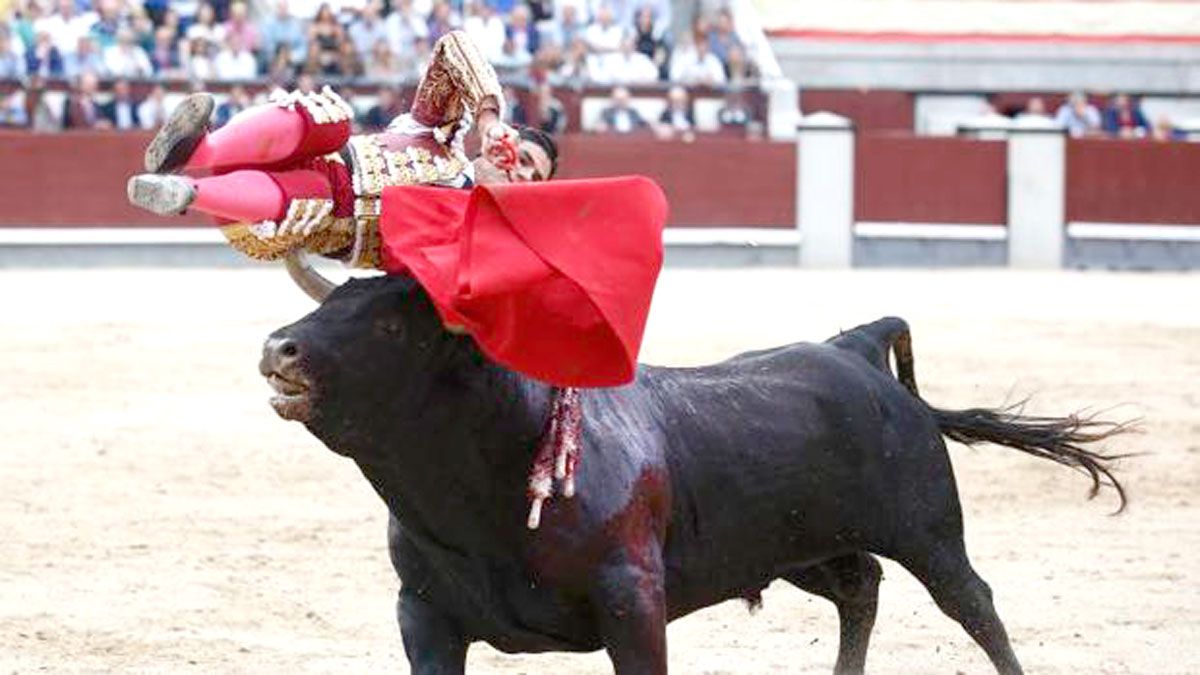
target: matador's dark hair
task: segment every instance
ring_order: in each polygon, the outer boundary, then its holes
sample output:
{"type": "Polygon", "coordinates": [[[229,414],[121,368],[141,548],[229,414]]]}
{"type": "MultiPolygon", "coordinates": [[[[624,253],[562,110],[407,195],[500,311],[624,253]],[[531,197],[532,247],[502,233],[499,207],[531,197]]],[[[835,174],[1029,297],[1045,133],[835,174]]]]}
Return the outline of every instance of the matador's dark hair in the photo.
{"type": "Polygon", "coordinates": [[[524,126],[518,130],[520,140],[534,142],[541,147],[546,153],[551,162],[550,175],[545,178],[551,179],[557,171],[558,148],[556,143],[552,137],[546,133],[534,127],[524,126]]]}

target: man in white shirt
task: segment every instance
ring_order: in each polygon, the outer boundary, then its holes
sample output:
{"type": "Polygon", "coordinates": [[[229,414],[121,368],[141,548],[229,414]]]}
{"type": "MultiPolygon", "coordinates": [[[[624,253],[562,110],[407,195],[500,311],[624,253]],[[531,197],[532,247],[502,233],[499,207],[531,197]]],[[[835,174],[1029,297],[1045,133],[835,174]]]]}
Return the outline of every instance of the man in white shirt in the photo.
{"type": "Polygon", "coordinates": [[[388,36],[384,22],[380,18],[381,5],[378,0],[371,0],[364,8],[359,18],[352,22],[348,31],[348,35],[356,50],[361,61],[367,62],[373,46],[380,40],[386,41],[388,36]]]}
{"type": "Polygon", "coordinates": [[[117,34],[117,42],[103,51],[103,59],[107,73],[110,77],[125,78],[150,78],[153,74],[153,69],[148,56],[142,47],[136,44],[132,32],[126,28],[121,28],[117,34]]]}
{"type": "Polygon", "coordinates": [[[602,84],[648,84],[658,80],[658,69],[649,57],[635,50],[633,37],[628,37],[621,41],[619,52],[597,55],[596,67],[589,69],[594,80],[602,84]]]}
{"type": "Polygon", "coordinates": [[[389,44],[393,52],[398,55],[412,55],[414,42],[418,38],[427,38],[429,33],[428,26],[423,15],[416,10],[412,0],[401,0],[385,21],[385,28],[389,44]]]}
{"type": "Polygon", "coordinates": [[[473,0],[468,6],[467,11],[468,15],[463,24],[463,29],[482,54],[490,63],[502,59],[503,49],[506,38],[506,30],[503,22],[496,14],[493,8],[481,0],[473,0]]]}
{"type": "Polygon", "coordinates": [[[671,58],[670,73],[670,81],[688,85],[704,85],[713,86],[725,84],[726,78],[723,64],[710,50],[707,40],[692,41],[684,37],[680,38],[680,44],[671,58]]]}
{"type": "Polygon", "coordinates": [[[596,53],[617,52],[620,48],[622,39],[624,35],[624,29],[615,23],[612,10],[605,4],[600,8],[595,22],[586,29],[584,36],[591,50],[596,53]]]}
{"type": "Polygon", "coordinates": [[[257,62],[253,54],[246,50],[239,37],[235,34],[229,34],[226,39],[225,44],[214,60],[215,77],[220,80],[251,80],[257,76],[257,62]]]}
{"type": "Polygon", "coordinates": [[[86,36],[97,19],[94,11],[81,14],[77,12],[74,0],[58,0],[57,11],[34,22],[34,33],[44,31],[51,35],[55,46],[63,57],[76,51],[80,36],[86,36]]]}

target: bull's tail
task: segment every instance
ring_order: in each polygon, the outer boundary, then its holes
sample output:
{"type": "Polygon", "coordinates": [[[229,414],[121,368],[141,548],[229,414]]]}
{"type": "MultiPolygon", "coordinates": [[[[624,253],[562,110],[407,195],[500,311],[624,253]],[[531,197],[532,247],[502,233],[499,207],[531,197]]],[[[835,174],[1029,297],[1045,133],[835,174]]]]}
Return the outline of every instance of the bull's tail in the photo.
{"type": "MultiPolygon", "coordinates": [[[[975,408],[963,410],[941,410],[922,400],[947,438],[969,445],[991,443],[1015,449],[1086,473],[1093,480],[1089,498],[1095,498],[1103,484],[1117,491],[1120,502],[1118,513],[1127,505],[1126,490],[1113,473],[1113,462],[1129,455],[1107,454],[1087,449],[1085,445],[1102,441],[1135,428],[1136,422],[1115,423],[1099,420],[1093,415],[1074,414],[1064,417],[1029,416],[1023,414],[1024,402],[995,409],[975,408]]],[[[897,379],[915,396],[920,399],[914,375],[911,337],[908,325],[902,319],[889,317],[855,329],[834,339],[834,344],[857,352],[882,369],[891,372],[888,357],[889,349],[895,361],[897,379]]]]}

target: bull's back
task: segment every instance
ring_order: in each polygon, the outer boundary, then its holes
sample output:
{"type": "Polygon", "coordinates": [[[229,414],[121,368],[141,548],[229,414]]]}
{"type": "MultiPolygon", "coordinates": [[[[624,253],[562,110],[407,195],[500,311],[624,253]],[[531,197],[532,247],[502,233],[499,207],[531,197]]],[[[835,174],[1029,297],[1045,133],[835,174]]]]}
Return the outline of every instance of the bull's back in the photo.
{"type": "Polygon", "coordinates": [[[661,397],[673,494],[673,516],[667,546],[668,577],[678,614],[739,594],[748,588],[776,577],[780,566],[863,548],[872,538],[889,536],[875,529],[885,520],[897,464],[927,459],[899,456],[886,438],[897,433],[900,419],[928,431],[932,422],[922,404],[889,375],[854,353],[833,346],[802,343],[767,351],[746,354],[712,366],[693,369],[651,369],[643,379],[661,397]]]}

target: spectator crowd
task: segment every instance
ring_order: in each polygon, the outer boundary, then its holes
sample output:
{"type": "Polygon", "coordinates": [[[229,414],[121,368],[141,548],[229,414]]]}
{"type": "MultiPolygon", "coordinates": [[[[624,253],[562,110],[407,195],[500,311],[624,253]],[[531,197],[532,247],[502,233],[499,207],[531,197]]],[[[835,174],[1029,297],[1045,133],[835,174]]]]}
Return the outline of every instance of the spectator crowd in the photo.
{"type": "MultiPolygon", "coordinates": [[[[672,23],[673,0],[256,0],[256,5],[244,0],[0,0],[0,82],[22,82],[22,88],[7,87],[0,100],[0,126],[154,128],[169,110],[167,92],[159,85],[143,100],[131,100],[129,81],[180,81],[197,90],[214,81],[234,85],[221,113],[227,117],[253,102],[241,85],[253,83],[255,91],[325,82],[377,82],[385,85],[363,126],[377,126],[401,107],[396,85],[420,78],[436,40],[450,30],[465,30],[504,79],[523,78],[533,87],[538,119],[552,132],[565,127],[565,113],[550,87],[594,85],[621,87],[665,82],[739,89],[757,79],[757,69],[736,29],[733,12],[724,7],[709,15],[698,14],[683,31],[672,23]],[[26,100],[26,92],[39,92],[47,79],[69,81],[71,90],[61,109],[39,111],[26,100]]],[[[682,128],[684,117],[675,116],[669,127],[682,128]]]]}
{"type": "Polygon", "coordinates": [[[1151,138],[1158,140],[1180,140],[1185,135],[1173,125],[1169,118],[1161,116],[1152,123],[1143,112],[1137,100],[1125,93],[1116,93],[1109,98],[1103,107],[1096,106],[1084,92],[1075,91],[1068,95],[1061,105],[1051,113],[1042,97],[1036,96],[1030,97],[1023,108],[1013,116],[1019,123],[1036,124],[1052,124],[1062,128],[1072,137],[1106,137],[1126,139],[1151,138]]]}

